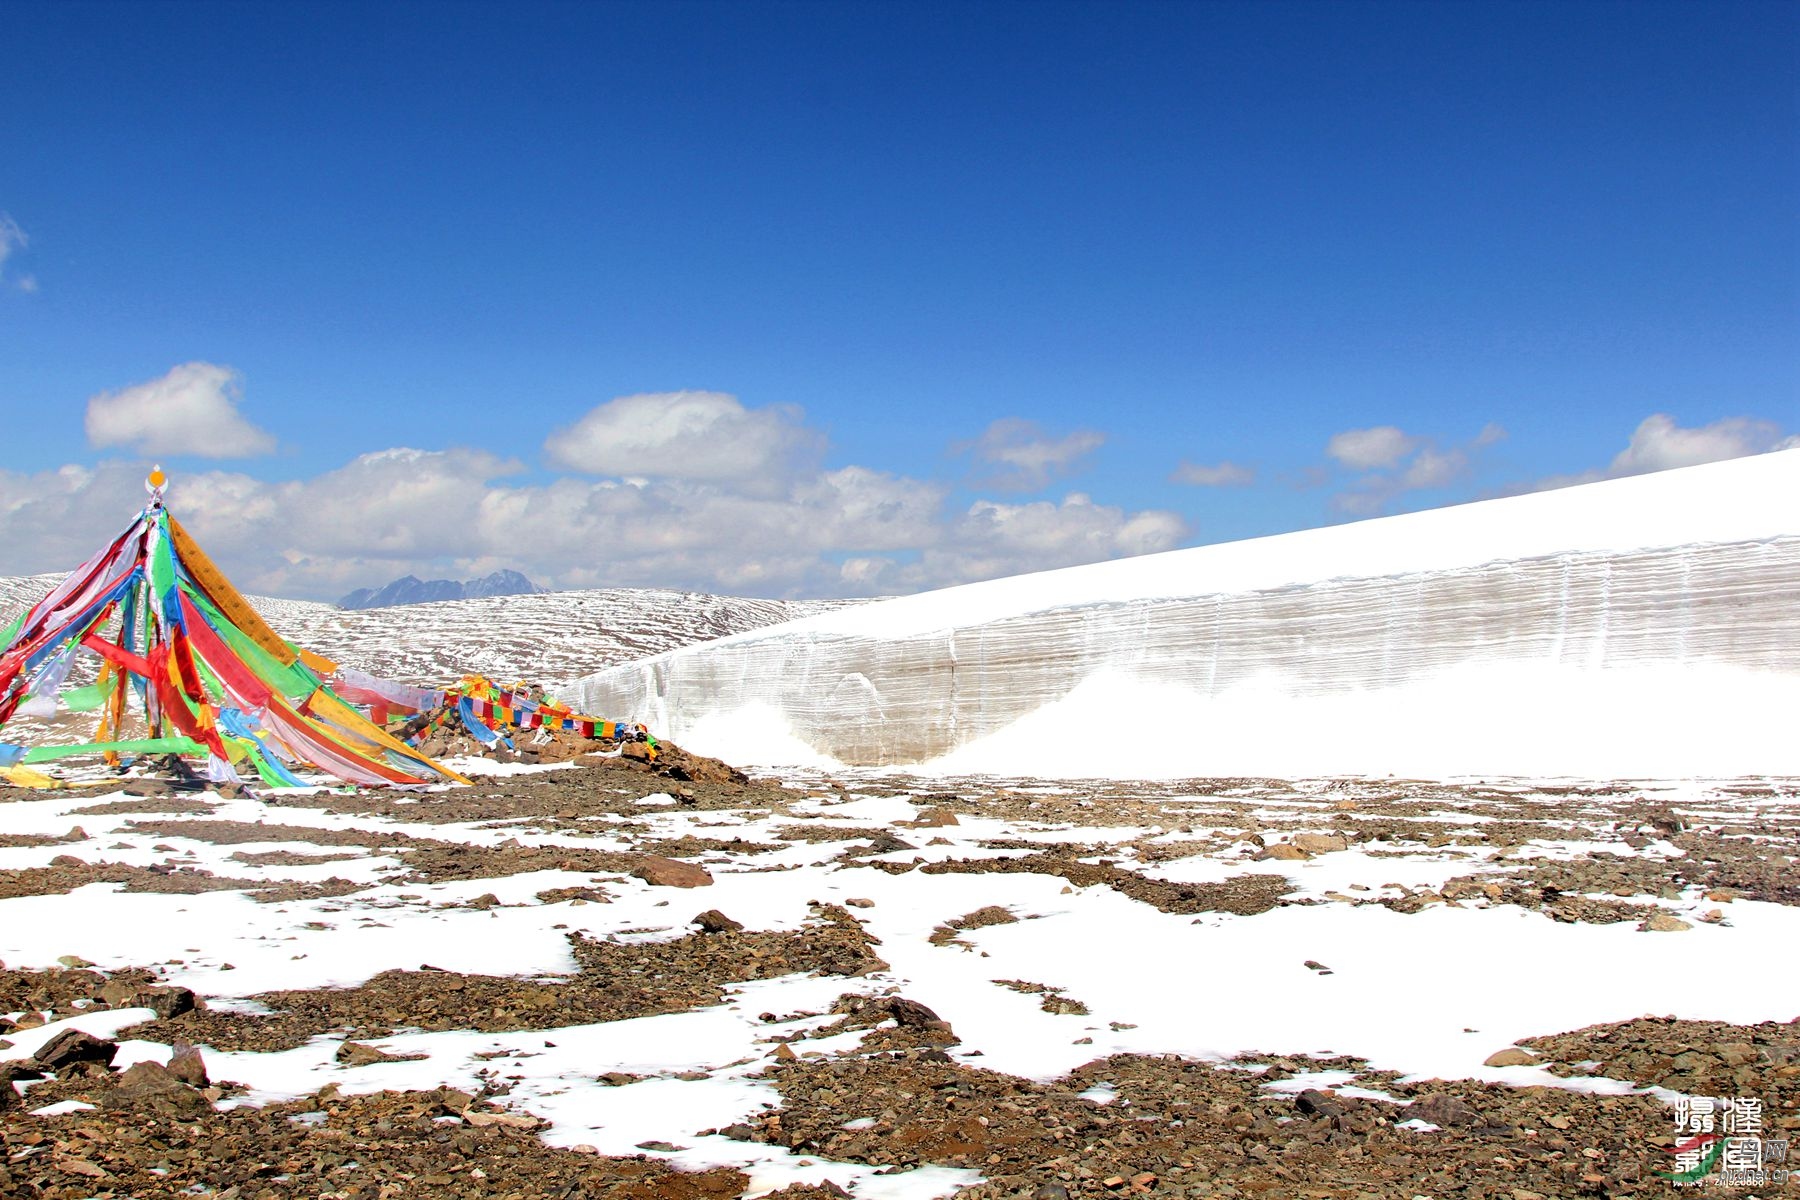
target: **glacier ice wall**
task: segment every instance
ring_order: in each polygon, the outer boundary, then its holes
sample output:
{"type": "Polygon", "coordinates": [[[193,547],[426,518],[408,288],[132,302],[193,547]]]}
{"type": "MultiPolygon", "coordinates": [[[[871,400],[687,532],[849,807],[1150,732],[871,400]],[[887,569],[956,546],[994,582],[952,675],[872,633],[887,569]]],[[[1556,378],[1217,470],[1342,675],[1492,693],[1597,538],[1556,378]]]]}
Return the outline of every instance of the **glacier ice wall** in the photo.
{"type": "Polygon", "coordinates": [[[1791,726],[1800,701],[1800,452],[1655,476],[1005,581],[872,605],[699,646],[587,676],[578,687],[583,710],[640,719],[685,745],[754,763],[816,755],[855,765],[921,765],[1013,775],[1567,774],[1597,776],[1800,774],[1791,726]],[[1361,577],[1342,568],[1358,560],[1417,568],[1361,577]],[[1478,534],[1488,529],[1511,556],[1485,559],[1478,534]],[[1672,528],[1726,538],[1655,544],[1672,528]],[[1309,560],[1332,565],[1331,577],[1303,579],[1309,560]],[[1206,591],[1209,575],[1250,585],[1206,591]],[[1696,526],[1694,506],[1715,510],[1696,526]]]}

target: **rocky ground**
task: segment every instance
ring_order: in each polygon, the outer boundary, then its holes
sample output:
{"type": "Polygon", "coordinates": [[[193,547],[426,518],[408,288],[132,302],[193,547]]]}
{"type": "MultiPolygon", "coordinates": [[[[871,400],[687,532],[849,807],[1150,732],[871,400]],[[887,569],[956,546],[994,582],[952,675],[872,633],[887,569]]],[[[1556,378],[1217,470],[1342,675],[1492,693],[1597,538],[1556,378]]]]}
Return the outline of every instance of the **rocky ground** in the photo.
{"type": "MultiPolygon", "coordinates": [[[[22,1197],[607,1197],[616,1200],[721,1200],[772,1191],[799,1199],[925,1200],[936,1196],[1503,1197],[1668,1195],[1679,1096],[1755,1097],[1769,1142],[1800,1135],[1800,999],[1792,987],[1800,887],[1800,788],[1791,783],[1668,787],[1231,779],[1136,785],[924,780],[886,774],[758,780],[674,750],[661,761],[527,767],[451,791],[347,790],[261,796],[134,783],[131,794],[0,793],[0,1195],[22,1197]]],[[[1800,1184],[1766,1182],[1743,1195],[1780,1195],[1800,1184]]]]}

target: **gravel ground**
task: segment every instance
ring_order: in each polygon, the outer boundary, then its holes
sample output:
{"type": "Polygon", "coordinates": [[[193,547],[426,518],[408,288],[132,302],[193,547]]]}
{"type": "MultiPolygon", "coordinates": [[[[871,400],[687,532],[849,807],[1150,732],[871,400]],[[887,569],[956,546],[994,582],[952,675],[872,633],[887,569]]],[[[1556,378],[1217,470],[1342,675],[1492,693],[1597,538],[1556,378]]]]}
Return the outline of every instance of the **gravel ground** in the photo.
{"type": "MultiPolygon", "coordinates": [[[[1034,875],[1042,894],[1094,892],[1171,917],[1252,921],[1330,907],[1397,914],[1514,909],[1552,925],[1637,927],[1682,946],[1703,923],[1730,924],[1735,903],[1800,906],[1800,804],[1794,784],[1732,784],[1660,797],[1652,787],[1230,779],[1127,785],[804,776],[752,779],[677,752],[658,769],[599,764],[478,781],[478,786],[425,796],[385,789],[271,797],[252,821],[234,797],[167,790],[64,809],[82,828],[0,834],[0,928],[17,905],[100,885],[135,893],[242,892],[317,939],[379,923],[395,904],[474,921],[519,907],[554,907],[571,968],[528,976],[478,973],[398,960],[356,983],[218,995],[182,984],[182,961],[13,963],[0,981],[0,1196],[60,1200],[82,1197],[607,1197],[613,1200],[729,1200],[754,1189],[751,1167],[674,1170],[669,1156],[698,1139],[827,1171],[780,1193],[795,1200],[839,1200],[926,1167],[961,1168],[962,1195],[986,1197],[1537,1197],[1666,1195],[1676,1095],[1758,1097],[1768,1139],[1800,1136],[1800,1024],[1645,1016],[1573,1029],[1545,1028],[1503,1050],[1540,1070],[1529,1083],[1412,1077],[1295,1041],[1222,1057],[1106,1052],[1048,1081],[986,1069],[957,1031],[958,1013],[908,1000],[888,965],[894,953],[981,956],[1038,914],[1003,902],[954,909],[920,929],[921,946],[884,946],[869,928],[870,899],[819,899],[775,928],[751,928],[708,906],[714,878],[818,868],[853,890],[860,880],[976,887],[1034,875]],[[368,1044],[435,1030],[558,1036],[558,1030],[714,1010],[762,983],[809,976],[836,998],[803,1013],[764,1013],[763,1059],[736,1067],[773,1099],[725,1125],[677,1121],[635,1155],[556,1145],[500,1065],[461,1086],[348,1094],[335,1083],[283,1100],[208,1074],[207,1059],[328,1047],[346,1070],[422,1058],[368,1044]],[[24,1058],[15,1047],[43,1025],[130,1008],[156,1015],[98,1037],[64,1034],[24,1058]],[[670,915],[657,927],[596,930],[592,907],[666,892],[670,915]],[[1374,873],[1334,888],[1298,887],[1292,867],[1355,851],[1374,873]],[[1441,882],[1401,886],[1380,871],[1441,862],[1441,882]],[[911,806],[903,820],[845,816],[892,798],[911,806]],[[195,844],[244,869],[242,877],[210,870],[195,844]],[[534,893],[506,892],[506,880],[530,873],[534,893]],[[135,1046],[136,1066],[111,1065],[123,1043],[135,1046]]],[[[993,978],[1034,1009],[1102,1037],[1079,982],[993,978]]],[[[647,1077],[590,1063],[591,1088],[630,1087],[647,1077]]],[[[1792,944],[1773,947],[1762,969],[1793,972],[1792,944]]],[[[5,790],[0,813],[40,804],[44,796],[5,790]]],[[[1394,994],[1392,1005],[1440,1005],[1457,983],[1442,996],[1394,994]]],[[[1800,1193],[1773,1182],[1743,1195],[1800,1193]]]]}

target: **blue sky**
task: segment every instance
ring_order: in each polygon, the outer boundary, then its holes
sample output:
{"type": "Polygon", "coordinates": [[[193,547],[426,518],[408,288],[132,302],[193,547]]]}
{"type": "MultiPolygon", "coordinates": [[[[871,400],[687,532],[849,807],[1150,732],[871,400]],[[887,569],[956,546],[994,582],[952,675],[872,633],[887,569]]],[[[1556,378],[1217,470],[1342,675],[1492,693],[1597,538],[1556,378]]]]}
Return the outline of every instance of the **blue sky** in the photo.
{"type": "Polygon", "coordinates": [[[1800,15],[1794,4],[1045,4],[107,5],[13,6],[0,122],[0,575],[65,569],[131,514],[145,462],[162,459],[178,480],[170,498],[247,587],[324,598],[405,573],[462,576],[508,565],[563,586],[667,585],[778,596],[905,591],[1020,570],[1272,532],[1769,449],[1800,432],[1800,118],[1793,79],[1800,15]]]}

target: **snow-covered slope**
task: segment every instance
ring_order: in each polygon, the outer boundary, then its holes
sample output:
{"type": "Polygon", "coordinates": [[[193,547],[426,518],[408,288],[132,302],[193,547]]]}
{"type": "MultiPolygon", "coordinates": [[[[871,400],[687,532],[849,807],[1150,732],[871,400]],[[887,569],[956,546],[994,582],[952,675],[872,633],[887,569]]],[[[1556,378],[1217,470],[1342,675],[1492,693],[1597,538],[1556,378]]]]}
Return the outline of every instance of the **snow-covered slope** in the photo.
{"type": "MultiPolygon", "coordinates": [[[[481,673],[508,683],[519,678],[544,683],[555,693],[586,672],[694,643],[822,612],[845,601],[789,602],[648,589],[599,589],[470,599],[362,610],[342,610],[330,604],[252,596],[251,601],[282,637],[347,665],[393,679],[422,683],[450,682],[465,673],[481,673]]],[[[49,592],[62,578],[61,574],[0,578],[0,626],[49,592]]]]}
{"type": "Polygon", "coordinates": [[[789,602],[648,589],[598,589],[470,599],[352,611],[294,601],[255,600],[275,629],[289,639],[339,661],[385,677],[414,682],[445,682],[474,671],[508,683],[519,678],[543,683],[561,694],[579,676],[606,666],[824,611],[841,602],[789,602]]]}
{"type": "Polygon", "coordinates": [[[1316,774],[1329,773],[1654,775],[1800,773],[1800,743],[1790,733],[1800,687],[1800,450],[1306,532],[1000,580],[852,608],[599,672],[580,682],[578,704],[642,720],[687,746],[747,762],[829,758],[856,764],[936,763],[944,769],[1030,775],[1316,774]]]}

